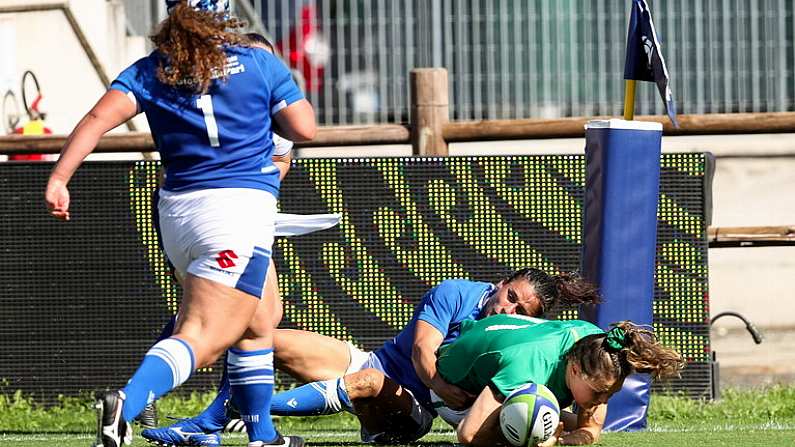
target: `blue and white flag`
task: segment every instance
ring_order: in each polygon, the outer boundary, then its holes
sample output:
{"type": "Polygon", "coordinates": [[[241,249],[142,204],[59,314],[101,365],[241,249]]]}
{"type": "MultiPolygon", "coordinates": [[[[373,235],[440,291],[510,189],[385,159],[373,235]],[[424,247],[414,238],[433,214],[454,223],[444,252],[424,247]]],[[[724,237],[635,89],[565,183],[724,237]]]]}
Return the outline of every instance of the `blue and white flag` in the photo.
{"type": "Polygon", "coordinates": [[[656,83],[660,94],[665,104],[667,114],[675,127],[679,128],[676,118],[676,107],[670,87],[668,74],[664,59],[660,50],[660,46],[652,19],[649,7],[646,0],[633,0],[632,8],[628,32],[624,76],[624,79],[648,81],[656,83]]]}

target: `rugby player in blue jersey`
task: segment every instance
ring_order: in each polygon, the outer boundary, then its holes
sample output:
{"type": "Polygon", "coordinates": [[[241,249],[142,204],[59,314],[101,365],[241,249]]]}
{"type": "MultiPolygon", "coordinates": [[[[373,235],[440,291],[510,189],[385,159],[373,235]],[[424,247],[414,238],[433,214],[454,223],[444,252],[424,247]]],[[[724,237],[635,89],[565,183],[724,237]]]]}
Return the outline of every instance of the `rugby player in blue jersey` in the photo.
{"type": "MultiPolygon", "coordinates": [[[[315,415],[349,411],[359,417],[362,441],[380,443],[404,443],[416,441],[429,431],[435,414],[431,401],[431,390],[451,408],[462,408],[470,406],[476,396],[444,380],[436,371],[436,354],[439,348],[452,342],[458,337],[461,323],[497,314],[514,314],[530,316],[541,316],[558,304],[572,305],[601,302],[596,287],[575,274],[550,275],[538,269],[529,268],[520,270],[496,284],[462,280],[446,280],[427,292],[418,305],[412,318],[403,330],[375,351],[368,354],[351,349],[351,362],[344,376],[314,382],[273,396],[271,412],[276,415],[315,415]]],[[[292,351],[286,347],[282,349],[286,355],[292,351]]]]}
{"type": "MultiPolygon", "coordinates": [[[[472,404],[475,396],[445,381],[436,371],[436,350],[457,338],[461,322],[498,314],[543,315],[558,304],[573,305],[599,302],[599,296],[595,287],[575,274],[549,275],[537,269],[528,268],[517,271],[496,284],[459,279],[446,280],[429,290],[420,301],[411,320],[399,334],[374,352],[363,352],[351,344],[312,332],[278,328],[274,335],[276,366],[302,382],[314,382],[274,396],[271,412],[277,415],[306,415],[329,414],[345,410],[354,412],[361,420],[363,440],[377,442],[391,442],[416,440],[426,433],[435,414],[431,408],[430,395],[431,389],[452,408],[465,408],[472,404]],[[382,409],[390,409],[401,408],[408,417],[385,418],[382,409]]],[[[214,445],[221,444],[218,434],[228,421],[223,412],[213,410],[221,400],[217,400],[199,416],[179,422],[169,427],[143,431],[143,436],[153,442],[170,445],[193,445],[194,441],[210,439],[199,433],[178,443],[172,431],[199,430],[213,434],[214,445]]]]}
{"type": "Polygon", "coordinates": [[[166,0],[169,15],[151,38],[157,49],[122,72],[95,106],[78,124],[66,143],[46,187],[45,201],[52,216],[64,220],[70,219],[68,181],[104,133],[144,111],[167,174],[159,199],[160,222],[166,254],[181,277],[184,294],[173,336],[153,345],[128,383],[120,390],[98,393],[98,444],[108,447],[131,443],[130,421],[149,403],[183,383],[195,369],[210,365],[230,346],[227,364],[234,402],[245,422],[251,447],[267,445],[301,446],[303,439],[278,435],[272,424],[269,411],[273,385],[273,307],[259,305],[270,259],[280,171],[272,162],[272,127],[289,140],[304,141],[313,138],[316,132],[314,113],[285,66],[269,52],[249,46],[245,37],[232,31],[241,24],[229,15],[229,0],[166,0]]]}

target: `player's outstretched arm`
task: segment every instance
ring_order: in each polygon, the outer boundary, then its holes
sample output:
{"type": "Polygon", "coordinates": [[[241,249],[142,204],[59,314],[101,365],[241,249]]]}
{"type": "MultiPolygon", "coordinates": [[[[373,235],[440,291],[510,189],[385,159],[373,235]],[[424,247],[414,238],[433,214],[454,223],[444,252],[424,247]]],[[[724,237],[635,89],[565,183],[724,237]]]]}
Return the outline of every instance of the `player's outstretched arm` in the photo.
{"type": "Polygon", "coordinates": [[[560,444],[565,445],[585,445],[592,444],[598,441],[604,424],[607,408],[607,404],[600,404],[593,408],[589,409],[580,409],[577,414],[577,428],[564,434],[560,438],[560,444]]]}
{"type": "Polygon", "coordinates": [[[448,383],[438,374],[436,366],[436,353],[444,339],[444,335],[435,327],[426,321],[418,320],[416,324],[412,352],[412,361],[415,371],[420,379],[428,388],[433,390],[445,403],[450,409],[460,409],[468,407],[476,397],[457,386],[448,383]]]}
{"type": "Polygon", "coordinates": [[[501,397],[497,394],[489,387],[485,387],[479,395],[470,409],[467,415],[460,423],[457,429],[457,435],[458,441],[465,445],[480,446],[486,446],[503,445],[507,443],[502,435],[499,423],[499,418],[501,407],[501,397]]]}
{"type": "Polygon", "coordinates": [[[79,122],[68,138],[57,162],[51,173],[45,192],[45,200],[49,213],[61,220],[69,220],[70,216],[69,211],[70,200],[67,185],[72,176],[85,158],[93,151],[101,137],[108,131],[125,122],[137,114],[137,106],[124,93],[111,88],[79,122]]]}

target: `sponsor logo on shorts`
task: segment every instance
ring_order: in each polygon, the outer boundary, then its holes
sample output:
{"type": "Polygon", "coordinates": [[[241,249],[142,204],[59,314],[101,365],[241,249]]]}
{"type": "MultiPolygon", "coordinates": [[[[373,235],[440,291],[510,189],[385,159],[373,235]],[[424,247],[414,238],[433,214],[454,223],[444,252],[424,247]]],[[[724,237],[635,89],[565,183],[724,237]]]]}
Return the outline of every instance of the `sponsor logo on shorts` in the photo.
{"type": "Polygon", "coordinates": [[[208,268],[216,272],[218,272],[224,274],[228,276],[233,276],[239,274],[239,273],[234,272],[225,270],[209,264],[208,268]]]}
{"type": "Polygon", "coordinates": [[[236,259],[239,257],[231,250],[224,250],[218,253],[218,257],[215,258],[220,267],[224,269],[233,267],[236,265],[232,259],[236,259]]]}

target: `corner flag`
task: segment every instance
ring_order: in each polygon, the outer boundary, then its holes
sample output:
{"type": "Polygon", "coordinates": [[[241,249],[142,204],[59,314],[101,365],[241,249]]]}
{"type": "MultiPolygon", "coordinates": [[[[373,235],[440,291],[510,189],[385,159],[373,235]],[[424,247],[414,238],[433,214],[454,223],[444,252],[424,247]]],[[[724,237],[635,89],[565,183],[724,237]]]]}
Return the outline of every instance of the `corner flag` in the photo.
{"type": "Polygon", "coordinates": [[[676,118],[676,107],[669,84],[668,74],[664,59],[662,55],[649,8],[646,0],[633,0],[630,22],[628,32],[624,76],[624,80],[638,80],[655,82],[666,107],[666,111],[674,126],[679,128],[676,118]]]}

